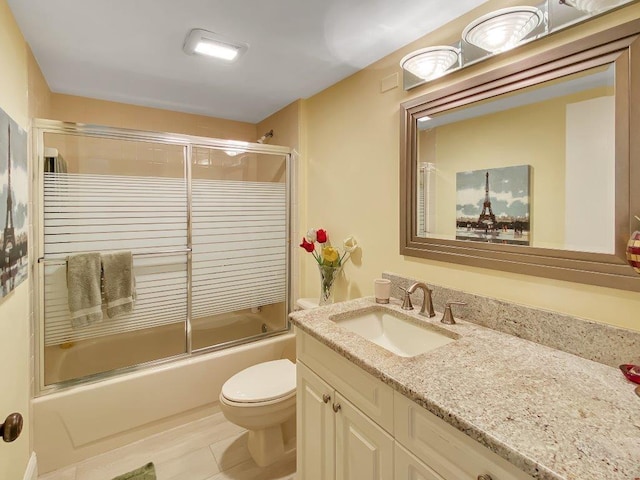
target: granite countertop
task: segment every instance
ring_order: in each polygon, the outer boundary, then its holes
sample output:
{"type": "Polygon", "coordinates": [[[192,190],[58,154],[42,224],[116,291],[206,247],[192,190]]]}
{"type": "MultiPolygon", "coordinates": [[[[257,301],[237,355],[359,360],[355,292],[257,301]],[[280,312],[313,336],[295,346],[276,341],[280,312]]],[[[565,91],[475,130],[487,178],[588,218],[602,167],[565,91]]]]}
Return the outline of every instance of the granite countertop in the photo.
{"type": "Polygon", "coordinates": [[[471,323],[458,320],[456,326],[439,323],[441,313],[430,319],[401,310],[399,301],[392,299],[390,304],[381,307],[410,315],[413,321],[429,323],[459,335],[456,341],[414,357],[399,357],[328,320],[331,315],[377,306],[372,298],[363,298],[290,314],[292,323],[404,395],[487,447],[533,477],[544,480],[640,480],[640,398],[634,392],[634,385],[625,379],[618,369],[471,323]]]}

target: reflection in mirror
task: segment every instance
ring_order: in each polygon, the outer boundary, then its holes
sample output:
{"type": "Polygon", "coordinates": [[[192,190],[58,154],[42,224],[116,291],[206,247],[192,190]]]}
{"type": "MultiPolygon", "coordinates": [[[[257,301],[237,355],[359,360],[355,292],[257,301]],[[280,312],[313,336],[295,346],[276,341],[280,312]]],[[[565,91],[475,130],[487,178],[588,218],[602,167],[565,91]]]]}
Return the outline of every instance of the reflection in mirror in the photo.
{"type": "Polygon", "coordinates": [[[505,244],[610,254],[615,252],[615,101],[613,65],[606,65],[428,116],[423,115],[417,119],[417,159],[416,231],[417,237],[505,244]]]}

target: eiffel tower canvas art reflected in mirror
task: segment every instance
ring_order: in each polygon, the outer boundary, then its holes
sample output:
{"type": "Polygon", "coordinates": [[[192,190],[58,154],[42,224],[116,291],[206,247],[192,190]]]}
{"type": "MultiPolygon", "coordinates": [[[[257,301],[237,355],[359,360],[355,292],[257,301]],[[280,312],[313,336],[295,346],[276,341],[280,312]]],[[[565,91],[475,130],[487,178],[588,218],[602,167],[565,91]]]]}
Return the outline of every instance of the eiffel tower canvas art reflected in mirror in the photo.
{"type": "Polygon", "coordinates": [[[529,196],[530,166],[521,165],[461,172],[456,173],[456,239],[495,243],[530,245],[530,200],[529,196]]]}
{"type": "Polygon", "coordinates": [[[27,154],[27,134],[4,111],[0,110],[0,223],[0,245],[2,249],[0,253],[0,299],[5,297],[28,277],[28,179],[27,154]]]}

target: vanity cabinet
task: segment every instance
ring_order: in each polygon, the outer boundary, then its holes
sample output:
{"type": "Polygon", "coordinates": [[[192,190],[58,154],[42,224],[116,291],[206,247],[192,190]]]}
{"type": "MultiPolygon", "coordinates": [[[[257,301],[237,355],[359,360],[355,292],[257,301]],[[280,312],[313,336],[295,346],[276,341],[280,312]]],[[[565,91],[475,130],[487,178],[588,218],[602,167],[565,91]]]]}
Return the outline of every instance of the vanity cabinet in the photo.
{"type": "MultiPolygon", "coordinates": [[[[395,391],[394,404],[395,419],[394,426],[395,440],[441,476],[435,479],[454,480],[530,480],[532,478],[501,457],[481,445],[463,433],[401,394],[395,391]]],[[[396,478],[413,478],[396,476],[396,478]]]]}
{"type": "Polygon", "coordinates": [[[297,479],[304,480],[532,480],[530,476],[420,406],[309,335],[298,330],[297,335],[297,462],[297,479]]]}
{"type": "Polygon", "coordinates": [[[304,426],[298,432],[298,477],[307,480],[387,480],[393,478],[393,458],[394,441],[392,437],[362,413],[345,398],[299,361],[298,366],[298,424],[304,426]]]}

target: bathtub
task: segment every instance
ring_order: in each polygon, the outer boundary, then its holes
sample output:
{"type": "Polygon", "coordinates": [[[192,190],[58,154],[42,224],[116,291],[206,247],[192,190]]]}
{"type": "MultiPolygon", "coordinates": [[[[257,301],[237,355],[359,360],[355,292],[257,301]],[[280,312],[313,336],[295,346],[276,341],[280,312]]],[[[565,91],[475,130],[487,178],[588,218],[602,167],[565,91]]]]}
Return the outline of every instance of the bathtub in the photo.
{"type": "MultiPolygon", "coordinates": [[[[295,336],[292,332],[210,353],[198,355],[127,374],[45,395],[34,399],[32,417],[34,449],[38,457],[39,473],[45,473],[127,444],[148,436],[219,411],[217,400],[223,383],[232,375],[253,364],[274,359],[288,358],[295,362],[295,336]]],[[[62,355],[58,367],[64,369],[65,359],[62,355]]]]}
{"type": "MultiPolygon", "coordinates": [[[[44,384],[48,385],[81,378],[94,374],[141,364],[178,355],[185,354],[185,323],[175,323],[167,325],[135,331],[72,342],[68,344],[47,346],[44,350],[44,384]]],[[[192,320],[192,343],[194,351],[200,349],[260,335],[264,332],[283,328],[282,322],[274,322],[273,318],[283,319],[285,314],[278,312],[279,317],[246,311],[239,311],[234,313],[192,320]]]]}

